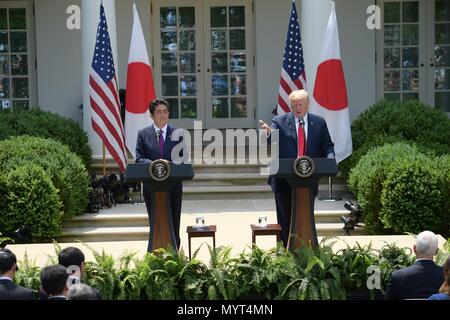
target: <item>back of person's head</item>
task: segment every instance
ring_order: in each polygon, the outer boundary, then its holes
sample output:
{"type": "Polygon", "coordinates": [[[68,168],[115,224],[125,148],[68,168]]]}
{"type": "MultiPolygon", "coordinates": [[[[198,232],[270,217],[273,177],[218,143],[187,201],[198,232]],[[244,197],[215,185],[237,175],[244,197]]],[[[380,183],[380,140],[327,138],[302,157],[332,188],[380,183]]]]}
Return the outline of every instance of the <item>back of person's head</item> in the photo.
{"type": "Polygon", "coordinates": [[[79,248],[73,247],[68,247],[61,250],[58,256],[58,263],[67,268],[70,266],[77,266],[81,268],[81,267],[85,260],[85,257],[83,253],[79,248]]]}
{"type": "Polygon", "coordinates": [[[67,300],[97,300],[97,295],[93,288],[83,283],[76,283],[78,284],[71,285],[68,291],[67,296],[67,300]]]}
{"type": "Polygon", "coordinates": [[[58,264],[59,265],[52,265],[44,267],[41,271],[40,276],[41,281],[41,285],[44,290],[49,296],[54,295],[58,295],[63,294],[67,285],[67,281],[68,277],[67,269],[63,266],[58,264]]]}
{"type": "Polygon", "coordinates": [[[440,293],[445,293],[449,295],[450,295],[450,256],[448,256],[443,266],[444,280],[443,284],[442,285],[439,290],[440,293]]]}
{"type": "Polygon", "coordinates": [[[428,258],[432,259],[433,256],[437,253],[438,245],[438,241],[437,237],[433,232],[429,231],[423,231],[417,235],[415,247],[415,252],[417,257],[420,258],[428,258]]]}
{"type": "Polygon", "coordinates": [[[10,250],[5,248],[1,248],[0,251],[0,275],[2,275],[8,272],[15,266],[15,271],[18,271],[17,262],[17,260],[15,254],[10,250]]]}

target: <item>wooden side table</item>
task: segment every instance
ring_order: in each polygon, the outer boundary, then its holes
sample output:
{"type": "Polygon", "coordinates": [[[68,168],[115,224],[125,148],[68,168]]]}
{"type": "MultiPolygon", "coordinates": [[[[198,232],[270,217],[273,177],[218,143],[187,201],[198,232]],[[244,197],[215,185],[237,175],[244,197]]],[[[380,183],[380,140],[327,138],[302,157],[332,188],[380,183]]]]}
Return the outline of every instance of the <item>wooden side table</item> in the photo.
{"type": "Polygon", "coordinates": [[[187,228],[188,238],[189,258],[191,261],[191,238],[196,237],[212,237],[213,239],[213,247],[215,250],[215,237],[216,229],[217,231],[216,225],[209,225],[211,226],[198,227],[192,226],[188,226],[187,228]]]}
{"type": "Polygon", "coordinates": [[[281,234],[281,226],[278,224],[267,224],[266,226],[262,226],[253,224],[251,224],[252,236],[252,244],[256,244],[256,236],[271,235],[275,235],[277,240],[277,244],[280,240],[281,234]]]}

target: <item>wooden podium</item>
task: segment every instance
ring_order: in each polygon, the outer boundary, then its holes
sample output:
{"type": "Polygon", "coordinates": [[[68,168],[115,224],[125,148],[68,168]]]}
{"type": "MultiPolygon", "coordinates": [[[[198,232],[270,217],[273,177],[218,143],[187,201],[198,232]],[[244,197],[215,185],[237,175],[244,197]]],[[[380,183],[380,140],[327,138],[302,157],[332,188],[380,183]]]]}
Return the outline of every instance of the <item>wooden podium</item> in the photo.
{"type": "Polygon", "coordinates": [[[126,179],[130,182],[145,182],[151,192],[151,221],[149,221],[150,227],[149,244],[148,251],[150,252],[158,248],[165,248],[169,245],[178,250],[174,232],[171,210],[170,196],[169,192],[172,190],[176,183],[182,180],[192,180],[194,173],[191,164],[184,164],[176,165],[168,161],[160,159],[150,163],[128,164],[126,171],[126,179]]]}
{"type": "Polygon", "coordinates": [[[338,171],[335,159],[319,158],[310,158],[305,156],[295,159],[280,159],[277,161],[278,165],[278,171],[273,175],[287,179],[292,189],[292,206],[290,231],[287,248],[292,249],[297,248],[303,245],[310,245],[314,247],[318,247],[318,242],[315,224],[314,213],[314,199],[315,201],[314,189],[317,188],[319,180],[322,176],[336,176],[338,171]]]}

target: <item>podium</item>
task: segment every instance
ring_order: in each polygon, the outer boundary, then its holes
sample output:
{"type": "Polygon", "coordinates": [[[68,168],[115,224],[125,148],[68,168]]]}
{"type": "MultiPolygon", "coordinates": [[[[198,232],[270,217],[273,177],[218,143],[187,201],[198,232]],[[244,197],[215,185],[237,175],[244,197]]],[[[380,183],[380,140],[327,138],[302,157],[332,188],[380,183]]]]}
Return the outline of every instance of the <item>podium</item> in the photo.
{"type": "Polygon", "coordinates": [[[173,189],[176,183],[185,180],[193,180],[194,174],[192,164],[182,164],[176,165],[166,160],[160,159],[149,163],[128,164],[125,176],[129,182],[144,182],[151,192],[151,214],[149,244],[148,251],[150,252],[158,248],[165,248],[169,245],[178,250],[174,231],[171,210],[170,196],[169,192],[173,189]]]}
{"type": "Polygon", "coordinates": [[[318,247],[318,243],[314,215],[314,201],[315,199],[314,190],[318,185],[319,179],[324,176],[336,176],[338,171],[335,159],[319,158],[311,158],[306,156],[302,156],[296,159],[280,159],[276,161],[278,165],[278,171],[274,173],[274,176],[286,179],[292,188],[292,205],[290,229],[289,237],[287,247],[293,249],[309,244],[314,247],[318,247]]]}

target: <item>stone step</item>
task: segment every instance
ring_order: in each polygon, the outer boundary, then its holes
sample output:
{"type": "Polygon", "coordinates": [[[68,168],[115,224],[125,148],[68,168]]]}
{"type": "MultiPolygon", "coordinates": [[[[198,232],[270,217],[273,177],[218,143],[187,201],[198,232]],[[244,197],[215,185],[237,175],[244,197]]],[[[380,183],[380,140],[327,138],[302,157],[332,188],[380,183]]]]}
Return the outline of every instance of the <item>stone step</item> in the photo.
{"type": "MultiPolygon", "coordinates": [[[[87,214],[73,218],[65,223],[66,230],[71,228],[92,227],[130,227],[149,226],[147,213],[110,213],[108,214],[87,214]]],[[[341,216],[348,214],[348,210],[315,210],[315,219],[316,223],[339,223],[341,216]]],[[[275,212],[271,211],[262,211],[258,214],[262,216],[267,215],[275,215],[275,212]]],[[[202,213],[201,215],[207,219],[209,213],[202,213]]],[[[246,212],[234,212],[234,214],[246,214],[246,212]]]]}
{"type": "MultiPolygon", "coordinates": [[[[64,230],[62,236],[58,238],[58,242],[62,243],[67,242],[73,242],[77,241],[88,242],[113,241],[125,241],[148,240],[149,228],[148,226],[141,226],[139,227],[86,227],[72,228],[64,230]]],[[[340,236],[344,235],[343,226],[341,223],[316,223],[317,236],[340,236]]],[[[365,227],[358,227],[350,233],[353,235],[361,235],[366,234],[364,228],[365,227]]],[[[220,226],[218,226],[218,232],[220,232],[220,226]]]]}

